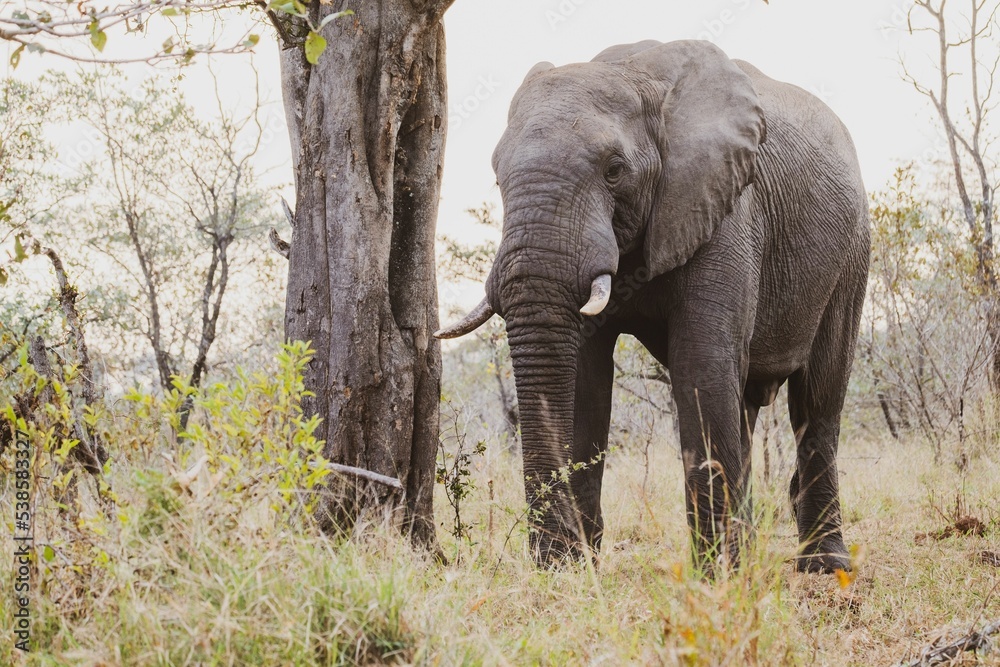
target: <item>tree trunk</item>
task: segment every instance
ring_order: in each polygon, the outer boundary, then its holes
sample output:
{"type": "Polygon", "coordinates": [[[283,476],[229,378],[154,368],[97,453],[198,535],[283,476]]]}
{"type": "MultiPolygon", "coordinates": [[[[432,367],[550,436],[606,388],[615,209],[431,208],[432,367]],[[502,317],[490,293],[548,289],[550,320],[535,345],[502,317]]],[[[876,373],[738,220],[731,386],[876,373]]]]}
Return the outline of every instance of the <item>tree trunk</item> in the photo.
{"type": "MultiPolygon", "coordinates": [[[[327,529],[348,529],[366,505],[402,509],[394,515],[419,544],[435,545],[432,498],[439,423],[440,349],[431,334],[438,325],[434,243],[447,117],[444,40],[441,18],[450,1],[356,0],[350,4],[356,14],[333,22],[323,31],[329,45],[315,66],[305,62],[300,45],[282,55],[283,88],[296,169],[297,204],[290,253],[285,325],[286,339],[310,341],[316,353],[305,374],[306,388],[315,394],[304,405],[306,413],[324,418],[317,436],[326,440],[325,454],[335,463],[359,467],[402,480],[406,490],[402,504],[392,490],[343,477],[333,481],[320,519],[327,529]]],[[[346,8],[343,2],[311,3],[317,25],[325,14],[346,8]]]]}
{"type": "Polygon", "coordinates": [[[989,383],[994,395],[1000,395],[1000,301],[996,294],[997,288],[992,286],[993,293],[989,294],[986,318],[987,330],[987,339],[990,354],[989,383]]]}

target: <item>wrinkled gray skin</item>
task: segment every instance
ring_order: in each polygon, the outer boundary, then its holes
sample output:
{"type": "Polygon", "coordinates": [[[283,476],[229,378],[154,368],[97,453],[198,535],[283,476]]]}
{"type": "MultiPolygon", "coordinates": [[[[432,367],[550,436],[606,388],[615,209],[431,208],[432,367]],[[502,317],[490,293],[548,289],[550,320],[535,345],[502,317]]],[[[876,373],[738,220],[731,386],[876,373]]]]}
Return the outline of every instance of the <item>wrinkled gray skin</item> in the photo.
{"type": "Polygon", "coordinates": [[[822,102],[799,88],[770,79],[747,63],[731,60],[709,42],[649,42],[611,47],[589,63],[557,67],[543,62],[531,71],[512,101],[508,127],[492,157],[505,208],[503,238],[486,287],[488,304],[506,320],[520,409],[527,500],[534,512],[533,551],[540,565],[581,554],[582,544],[599,550],[603,526],[600,499],[611,407],[614,343],[621,333],[633,334],[669,371],[678,412],[689,518],[697,561],[709,569],[722,557],[737,560],[750,525],[750,441],[759,408],[771,403],[783,382],[789,382],[789,411],[797,442],[797,467],[790,488],[801,546],[797,569],[820,573],[851,567],[842,537],[836,458],[840,421],[866,285],[869,255],[868,206],[854,147],[845,127],[822,102]],[[599,316],[582,316],[595,276],[613,274],[611,301],[599,316]],[[557,471],[569,462],[595,461],[563,483],[557,471]]]}

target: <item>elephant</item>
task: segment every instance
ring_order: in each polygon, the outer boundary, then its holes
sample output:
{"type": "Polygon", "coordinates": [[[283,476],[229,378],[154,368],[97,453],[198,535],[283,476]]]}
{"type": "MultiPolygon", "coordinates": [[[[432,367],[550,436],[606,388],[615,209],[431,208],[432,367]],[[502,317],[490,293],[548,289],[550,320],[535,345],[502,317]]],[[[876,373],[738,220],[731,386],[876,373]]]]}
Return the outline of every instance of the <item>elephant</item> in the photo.
{"type": "Polygon", "coordinates": [[[830,573],[852,567],[843,538],[836,457],[843,409],[867,283],[870,243],[868,202],[853,141],[843,123],[822,101],[797,86],[773,80],[748,63],[732,59],[709,41],[646,42],[609,47],[589,62],[559,66],[541,62],[529,72],[511,102],[507,126],[491,159],[505,210],[502,236],[481,303],[460,322],[436,332],[438,338],[453,338],[473,331],[496,313],[506,321],[520,414],[526,501],[531,511],[530,549],[541,567],[599,552],[604,526],[601,508],[602,479],[609,435],[616,338],[632,335],[668,370],[676,405],[693,559],[710,573],[723,562],[736,566],[752,536],[751,445],[757,415],[787,381],[789,416],[796,440],[796,463],[789,490],[800,543],[795,562],[797,571],[830,573]]]}

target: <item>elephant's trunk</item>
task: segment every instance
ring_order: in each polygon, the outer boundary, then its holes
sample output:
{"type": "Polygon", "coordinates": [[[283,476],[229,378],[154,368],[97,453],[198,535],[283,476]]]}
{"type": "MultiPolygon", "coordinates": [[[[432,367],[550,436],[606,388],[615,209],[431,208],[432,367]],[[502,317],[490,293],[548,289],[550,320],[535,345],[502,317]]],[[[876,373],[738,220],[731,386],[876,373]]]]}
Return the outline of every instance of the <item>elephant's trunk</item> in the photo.
{"type": "Polygon", "coordinates": [[[601,312],[610,294],[610,275],[617,271],[618,251],[611,224],[612,203],[595,196],[591,189],[522,176],[503,193],[507,207],[503,239],[486,288],[490,305],[505,318],[517,390],[526,492],[530,513],[532,551],[540,564],[554,563],[566,556],[579,556],[583,535],[580,517],[574,505],[569,483],[573,452],[577,359],[584,314],[601,312]]]}
{"type": "Polygon", "coordinates": [[[535,560],[544,565],[556,562],[567,556],[578,556],[582,538],[580,520],[571,495],[569,483],[574,421],[577,347],[580,333],[580,315],[566,307],[558,323],[550,306],[526,305],[511,309],[507,315],[508,333],[517,391],[520,420],[526,499],[528,503],[532,530],[530,541],[535,560]]]}

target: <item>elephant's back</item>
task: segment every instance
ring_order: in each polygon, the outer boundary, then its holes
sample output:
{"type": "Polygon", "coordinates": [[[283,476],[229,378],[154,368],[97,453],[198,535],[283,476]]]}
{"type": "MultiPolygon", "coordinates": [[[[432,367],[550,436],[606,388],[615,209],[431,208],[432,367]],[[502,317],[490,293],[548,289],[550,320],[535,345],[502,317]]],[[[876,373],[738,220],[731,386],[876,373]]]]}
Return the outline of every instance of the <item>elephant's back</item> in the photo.
{"type": "Polygon", "coordinates": [[[779,243],[797,237],[824,246],[826,251],[846,254],[849,247],[867,247],[868,229],[867,211],[868,203],[855,146],[845,125],[822,100],[800,87],[772,79],[747,62],[734,61],[751,79],[763,109],[767,128],[766,140],[759,148],[755,181],[755,197],[758,201],[758,213],[770,223],[766,236],[777,235],[779,243]]]}
{"type": "Polygon", "coordinates": [[[802,160],[818,160],[833,167],[841,166],[836,170],[839,182],[855,189],[857,194],[864,198],[864,188],[861,178],[856,148],[847,128],[833,110],[817,96],[798,86],[771,78],[749,63],[739,60],[733,62],[750,78],[762,106],[767,124],[767,137],[761,153],[781,156],[789,164],[802,160]]]}
{"type": "Polygon", "coordinates": [[[866,273],[869,245],[868,202],[860,174],[856,150],[847,129],[832,110],[817,97],[799,87],[769,78],[747,62],[735,62],[751,78],[765,115],[768,136],[759,151],[753,197],[761,254],[761,288],[751,353],[752,365],[764,375],[771,375],[760,366],[772,368],[779,375],[804,363],[832,294],[844,273],[866,273]]]}

